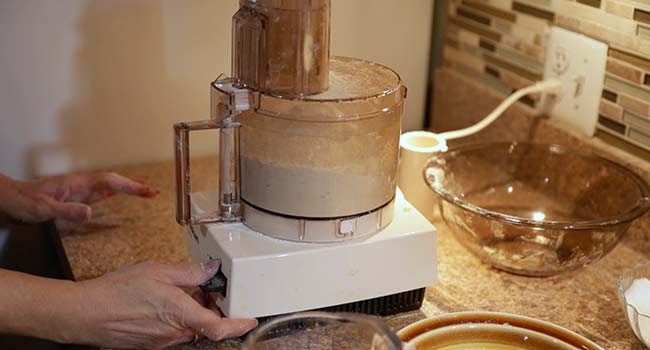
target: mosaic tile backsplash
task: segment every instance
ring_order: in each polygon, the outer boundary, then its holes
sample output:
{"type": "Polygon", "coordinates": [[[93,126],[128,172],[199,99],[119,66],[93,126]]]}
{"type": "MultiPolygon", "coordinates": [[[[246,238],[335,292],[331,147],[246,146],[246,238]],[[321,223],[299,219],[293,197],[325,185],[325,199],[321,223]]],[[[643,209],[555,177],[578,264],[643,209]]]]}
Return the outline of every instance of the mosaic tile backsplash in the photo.
{"type": "MultiPolygon", "coordinates": [[[[615,140],[618,146],[638,153],[641,148],[646,155],[650,153],[650,0],[448,0],[449,6],[443,61],[445,65],[504,94],[542,79],[549,31],[551,26],[555,25],[584,34],[608,44],[609,48],[604,89],[602,93],[597,136],[607,140],[615,140]]],[[[539,102],[539,95],[521,101],[534,108],[539,102]]]]}

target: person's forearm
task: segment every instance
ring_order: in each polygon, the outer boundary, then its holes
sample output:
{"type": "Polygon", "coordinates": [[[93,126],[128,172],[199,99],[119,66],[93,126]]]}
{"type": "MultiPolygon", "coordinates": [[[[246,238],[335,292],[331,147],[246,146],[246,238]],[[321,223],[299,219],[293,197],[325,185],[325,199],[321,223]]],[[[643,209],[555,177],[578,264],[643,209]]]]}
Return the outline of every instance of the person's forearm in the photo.
{"type": "Polygon", "coordinates": [[[68,321],[84,314],[81,309],[82,293],[81,288],[74,282],[70,281],[50,279],[28,275],[23,273],[0,269],[0,333],[5,333],[37,337],[64,343],[74,342],[73,335],[75,331],[68,321]]]}
{"type": "Polygon", "coordinates": [[[11,206],[10,205],[13,199],[12,197],[15,197],[15,185],[16,181],[0,173],[0,212],[13,216],[11,210],[10,211],[11,206]]]}

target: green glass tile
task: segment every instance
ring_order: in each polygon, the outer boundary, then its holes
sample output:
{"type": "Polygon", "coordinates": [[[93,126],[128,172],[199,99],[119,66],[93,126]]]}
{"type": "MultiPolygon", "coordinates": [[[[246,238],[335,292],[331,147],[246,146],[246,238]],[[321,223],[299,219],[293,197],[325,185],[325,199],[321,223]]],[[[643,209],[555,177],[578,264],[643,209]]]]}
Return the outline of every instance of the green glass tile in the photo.
{"type": "Polygon", "coordinates": [[[504,58],[518,65],[526,68],[531,71],[540,73],[544,72],[544,66],[533,58],[516,50],[514,50],[506,46],[498,46],[497,48],[496,55],[504,58]]]}
{"type": "Polygon", "coordinates": [[[650,24],[650,12],[639,9],[635,9],[633,17],[635,21],[641,22],[646,24],[650,24]]]}
{"type": "Polygon", "coordinates": [[[456,11],[457,15],[468,19],[483,25],[489,26],[491,25],[491,21],[489,17],[479,15],[462,7],[459,7],[456,11]]]}
{"type": "Polygon", "coordinates": [[[499,80],[493,77],[482,72],[479,72],[467,66],[460,63],[456,63],[455,66],[456,70],[462,74],[480,82],[483,84],[488,86],[503,94],[508,95],[510,94],[512,89],[499,80]]]}
{"type": "Polygon", "coordinates": [[[650,132],[650,119],[642,117],[628,111],[624,111],[623,117],[623,121],[628,124],[636,127],[640,129],[646,130],[646,132],[650,132]]]}
{"type": "Polygon", "coordinates": [[[583,4],[594,7],[599,8],[601,7],[601,0],[577,0],[577,2],[583,4]]]}
{"type": "Polygon", "coordinates": [[[492,76],[498,79],[500,79],[500,73],[498,70],[493,68],[488,65],[487,64],[484,68],[484,72],[487,74],[492,76]]]}
{"type": "Polygon", "coordinates": [[[542,73],[537,72],[533,72],[503,59],[494,55],[485,53],[483,56],[486,62],[503,69],[505,69],[532,81],[538,81],[542,79],[542,73]]]}
{"type": "Polygon", "coordinates": [[[461,28],[456,25],[455,25],[452,23],[448,23],[446,27],[446,32],[447,36],[453,35],[451,36],[456,37],[457,37],[460,29],[461,28]]]}
{"type": "MultiPolygon", "coordinates": [[[[546,9],[550,11],[551,11],[552,7],[552,0],[517,0],[518,2],[526,4],[537,8],[546,9]]],[[[563,1],[568,1],[566,0],[560,0],[563,1]]]]}
{"type": "Polygon", "coordinates": [[[604,89],[602,92],[602,97],[612,102],[617,103],[618,94],[608,90],[604,89]]]}
{"type": "Polygon", "coordinates": [[[486,26],[501,33],[508,34],[510,33],[512,29],[513,23],[498,17],[492,15],[483,11],[477,10],[476,8],[464,5],[462,5],[456,9],[455,13],[458,16],[477,23],[478,24],[486,26]]]}
{"type": "Polygon", "coordinates": [[[519,101],[533,108],[535,108],[536,103],[534,99],[532,97],[528,96],[523,96],[519,101]]]}
{"type": "Polygon", "coordinates": [[[625,133],[626,127],[625,125],[608,118],[601,115],[600,115],[598,119],[598,123],[602,126],[607,128],[607,129],[618,133],[624,135],[625,133]]]}
{"type": "Polygon", "coordinates": [[[596,131],[595,136],[611,146],[621,149],[627,152],[647,161],[650,161],[650,154],[646,148],[640,146],[640,143],[626,138],[622,135],[611,132],[599,126],[596,131]]]}
{"type": "Polygon", "coordinates": [[[650,147],[650,136],[647,134],[638,130],[632,128],[629,131],[628,137],[632,140],[637,142],[647,147],[650,147]]]}
{"type": "Polygon", "coordinates": [[[650,61],[648,58],[640,56],[634,53],[624,51],[610,47],[608,53],[609,56],[626,62],[639,68],[643,70],[650,70],[650,61]]]}
{"type": "Polygon", "coordinates": [[[497,19],[493,19],[492,23],[492,27],[501,33],[508,34],[512,32],[513,24],[510,22],[503,20],[497,19]]]}
{"type": "Polygon", "coordinates": [[[493,52],[496,50],[496,46],[491,42],[488,42],[490,41],[484,39],[480,39],[479,44],[480,47],[489,51],[493,52]]]}
{"type": "Polygon", "coordinates": [[[505,60],[522,67],[534,73],[539,74],[543,74],[544,66],[533,58],[520,52],[505,46],[498,46],[496,52],[496,56],[499,56],[505,60]]]}
{"type": "Polygon", "coordinates": [[[478,24],[475,22],[456,16],[449,18],[449,22],[455,25],[495,41],[499,42],[501,38],[500,34],[483,25],[478,24]]]}
{"type": "MultiPolygon", "coordinates": [[[[536,6],[533,6],[516,1],[514,1],[512,5],[512,10],[516,11],[547,20],[551,22],[554,20],[554,13],[540,8],[536,6]]],[[[542,3],[545,1],[541,1],[542,3]]]]}
{"type": "Polygon", "coordinates": [[[650,91],[643,88],[639,86],[628,83],[626,81],[618,79],[611,75],[607,74],[605,80],[605,86],[610,90],[617,92],[622,92],[650,103],[650,91]]]}
{"type": "Polygon", "coordinates": [[[454,48],[458,49],[460,46],[458,41],[454,38],[452,38],[448,37],[446,40],[446,45],[447,45],[454,48]]]}
{"type": "Polygon", "coordinates": [[[470,45],[465,43],[461,43],[461,49],[467,53],[468,53],[479,58],[481,58],[482,54],[482,52],[480,48],[475,46],[470,45]]]}
{"type": "Polygon", "coordinates": [[[515,22],[516,18],[515,14],[509,11],[505,11],[480,1],[474,0],[463,0],[462,2],[463,4],[490,15],[497,17],[510,22],[515,22]]]}
{"type": "Polygon", "coordinates": [[[639,24],[637,27],[637,36],[643,39],[650,40],[650,27],[639,24]]]}

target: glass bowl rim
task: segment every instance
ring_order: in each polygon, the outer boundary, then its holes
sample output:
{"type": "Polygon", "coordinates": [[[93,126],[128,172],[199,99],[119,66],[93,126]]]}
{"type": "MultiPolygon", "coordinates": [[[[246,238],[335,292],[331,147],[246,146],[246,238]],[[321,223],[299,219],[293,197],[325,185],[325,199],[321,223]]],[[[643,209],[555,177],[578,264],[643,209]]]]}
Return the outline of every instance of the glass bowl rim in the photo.
{"type": "MultiPolygon", "coordinates": [[[[628,306],[632,308],[637,314],[646,318],[650,319],[650,315],[642,312],[634,305],[628,302],[627,298],[625,294],[626,290],[624,290],[623,283],[624,278],[631,272],[644,267],[650,268],[650,263],[640,263],[635,265],[624,270],[620,275],[617,282],[617,291],[619,296],[625,305],[624,306],[628,306]]],[[[627,317],[627,310],[623,310],[627,317]]],[[[650,279],[650,277],[646,278],[650,279]]]]}
{"type": "Polygon", "coordinates": [[[632,221],[645,213],[650,207],[650,185],[636,173],[616,162],[591,152],[577,150],[561,145],[549,143],[523,142],[492,142],[469,144],[455,147],[447,151],[436,154],[428,160],[423,172],[424,179],[428,186],[432,190],[446,201],[463,209],[487,218],[501,221],[516,225],[549,229],[594,229],[632,221]],[[445,159],[458,153],[482,149],[506,147],[510,148],[518,146],[540,147],[552,154],[570,154],[604,163],[618,170],[633,180],[639,189],[641,195],[635,206],[626,212],[610,217],[600,219],[571,221],[535,220],[488,210],[463,200],[430,180],[428,174],[429,169],[436,166],[436,162],[441,159],[445,159]]]}
{"type": "Polygon", "coordinates": [[[385,334],[391,342],[395,349],[400,350],[403,344],[401,340],[391,328],[378,317],[370,315],[346,312],[333,312],[311,311],[300,312],[274,317],[261,324],[250,332],[246,337],[242,343],[243,350],[251,349],[252,341],[265,332],[271,329],[276,325],[288,321],[300,319],[321,319],[337,321],[350,321],[368,324],[385,334]]]}

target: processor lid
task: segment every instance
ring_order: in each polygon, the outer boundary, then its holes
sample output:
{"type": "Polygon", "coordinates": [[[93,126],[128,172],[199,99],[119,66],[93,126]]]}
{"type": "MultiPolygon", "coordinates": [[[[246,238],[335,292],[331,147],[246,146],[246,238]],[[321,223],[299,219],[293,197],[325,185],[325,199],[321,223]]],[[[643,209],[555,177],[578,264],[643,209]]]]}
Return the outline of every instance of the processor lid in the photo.
{"type": "Polygon", "coordinates": [[[309,121],[337,121],[354,120],[370,117],[376,117],[395,108],[401,108],[403,100],[406,96],[406,88],[402,83],[398,74],[389,68],[379,64],[356,58],[342,57],[331,57],[329,64],[329,89],[319,94],[304,96],[282,96],[263,93],[259,93],[259,99],[255,111],[262,114],[279,118],[309,121]]]}
{"type": "Polygon", "coordinates": [[[398,91],[401,85],[401,81],[400,77],[396,72],[385,66],[372,62],[356,58],[344,57],[333,57],[330,61],[330,81],[328,90],[318,94],[299,97],[294,97],[294,99],[300,99],[308,101],[338,101],[361,99],[383,96],[398,91]]]}

